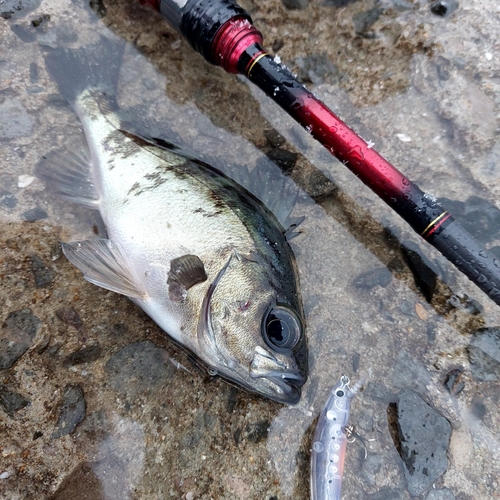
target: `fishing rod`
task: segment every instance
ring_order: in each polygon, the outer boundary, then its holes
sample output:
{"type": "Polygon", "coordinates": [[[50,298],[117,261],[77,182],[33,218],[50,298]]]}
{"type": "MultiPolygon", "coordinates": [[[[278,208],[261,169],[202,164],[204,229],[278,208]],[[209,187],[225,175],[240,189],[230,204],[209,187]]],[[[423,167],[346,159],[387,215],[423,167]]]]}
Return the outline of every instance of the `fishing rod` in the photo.
{"type": "Polygon", "coordinates": [[[424,192],[391,164],[333,113],[329,108],[298,82],[288,69],[282,65],[263,49],[263,36],[253,25],[249,14],[232,0],[140,0],[141,4],[150,6],[157,11],[210,63],[220,66],[229,73],[244,75],[299,123],[334,156],[339,160],[407,222],[425,240],[439,250],[442,254],[495,302],[500,306],[500,262],[472,237],[441,205],[435,197],[424,192]]]}

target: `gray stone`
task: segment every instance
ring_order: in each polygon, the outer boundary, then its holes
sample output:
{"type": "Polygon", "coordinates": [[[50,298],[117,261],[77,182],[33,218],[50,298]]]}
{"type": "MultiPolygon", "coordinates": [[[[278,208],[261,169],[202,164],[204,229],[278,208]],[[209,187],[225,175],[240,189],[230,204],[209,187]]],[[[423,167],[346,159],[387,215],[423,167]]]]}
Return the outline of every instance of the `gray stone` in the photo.
{"type": "Polygon", "coordinates": [[[22,214],[23,219],[27,221],[28,222],[34,222],[38,220],[47,219],[48,215],[46,211],[40,208],[36,207],[37,208],[30,209],[26,211],[22,214]]]}
{"type": "Polygon", "coordinates": [[[87,346],[74,352],[70,354],[64,359],[63,364],[64,367],[68,367],[80,364],[87,363],[97,360],[101,356],[102,350],[99,344],[95,344],[93,345],[87,346]]]}
{"type": "Polygon", "coordinates": [[[6,190],[2,189],[0,189],[0,206],[10,209],[15,207],[17,205],[18,201],[16,197],[10,192],[6,190]]]}
{"type": "Polygon", "coordinates": [[[10,390],[4,385],[0,385],[0,408],[10,416],[14,416],[14,413],[21,409],[30,404],[30,400],[19,394],[10,390]]]}
{"type": "Polygon", "coordinates": [[[500,379],[500,328],[496,327],[480,329],[473,333],[473,337],[467,349],[469,360],[471,364],[471,371],[474,377],[483,381],[492,381],[500,379]]]}
{"type": "Polygon", "coordinates": [[[0,5],[0,17],[3,17],[5,19],[14,19],[22,17],[40,5],[41,0],[3,0],[0,5]]]}
{"type": "Polygon", "coordinates": [[[30,116],[22,105],[18,100],[13,99],[11,100],[7,100],[0,105],[0,138],[7,139],[11,139],[15,137],[26,136],[31,135],[34,122],[33,118],[30,116]]]}
{"type": "Polygon", "coordinates": [[[30,348],[41,324],[40,319],[32,314],[28,308],[10,313],[2,326],[0,333],[0,369],[8,369],[30,348]]]}
{"type": "Polygon", "coordinates": [[[125,347],[113,355],[106,364],[105,368],[110,378],[110,383],[113,388],[121,393],[130,397],[155,392],[165,385],[175,372],[175,368],[169,360],[170,358],[166,351],[157,347],[150,341],[147,340],[129,344],[125,347]]]}
{"type": "Polygon", "coordinates": [[[62,400],[59,406],[58,413],[59,413],[57,425],[57,429],[53,433],[51,438],[55,439],[71,433],[75,430],[76,426],[85,419],[86,409],[86,404],[83,391],[81,387],[76,385],[77,386],[68,385],[65,388],[62,400]]]}
{"type": "Polygon", "coordinates": [[[446,471],[448,465],[447,454],[451,432],[451,425],[444,417],[426,403],[414,392],[410,390],[405,390],[400,393],[397,405],[398,427],[398,437],[399,441],[398,451],[405,465],[404,471],[410,494],[414,496],[419,496],[431,487],[434,482],[446,471]]]}
{"type": "Polygon", "coordinates": [[[405,388],[425,387],[431,383],[431,377],[424,365],[409,353],[407,351],[401,350],[398,354],[394,364],[392,379],[393,384],[397,387],[402,389],[405,388]]]}

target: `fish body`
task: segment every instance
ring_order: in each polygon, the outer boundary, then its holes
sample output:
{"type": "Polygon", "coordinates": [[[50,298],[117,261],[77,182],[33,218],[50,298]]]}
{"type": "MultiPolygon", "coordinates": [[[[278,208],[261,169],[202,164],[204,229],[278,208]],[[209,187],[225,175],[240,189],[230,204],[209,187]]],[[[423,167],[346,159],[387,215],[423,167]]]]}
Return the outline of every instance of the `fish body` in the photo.
{"type": "Polygon", "coordinates": [[[315,431],[311,453],[311,500],[340,500],[341,488],[347,443],[346,429],[348,425],[351,401],[364,380],[350,390],[349,383],[349,378],[343,374],[338,383],[334,386],[320,415],[315,431]]]}
{"type": "Polygon", "coordinates": [[[63,197],[99,210],[109,237],[63,244],[64,254],[83,272],[87,281],[129,297],[178,343],[192,351],[211,370],[251,391],[281,402],[296,403],[307,374],[307,351],[295,260],[281,225],[270,211],[251,194],[217,170],[170,147],[160,147],[155,140],[135,135],[122,128],[109,87],[117,77],[116,46],[107,41],[100,46],[74,50],[56,49],[46,57],[47,67],[78,115],[84,130],[89,151],[50,154],[37,166],[37,174],[63,197]]]}

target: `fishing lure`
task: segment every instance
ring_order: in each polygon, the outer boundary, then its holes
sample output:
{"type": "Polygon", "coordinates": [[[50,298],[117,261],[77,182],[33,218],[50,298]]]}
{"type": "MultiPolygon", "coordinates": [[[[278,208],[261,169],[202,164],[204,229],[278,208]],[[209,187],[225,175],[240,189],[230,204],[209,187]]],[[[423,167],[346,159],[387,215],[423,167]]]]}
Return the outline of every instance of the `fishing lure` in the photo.
{"type": "Polygon", "coordinates": [[[339,381],[333,388],[325,406],[320,415],[314,436],[311,455],[311,500],[339,500],[340,496],[346,448],[351,432],[348,427],[351,400],[365,382],[365,376],[351,389],[349,385],[350,380],[346,375],[342,375],[339,381]]]}

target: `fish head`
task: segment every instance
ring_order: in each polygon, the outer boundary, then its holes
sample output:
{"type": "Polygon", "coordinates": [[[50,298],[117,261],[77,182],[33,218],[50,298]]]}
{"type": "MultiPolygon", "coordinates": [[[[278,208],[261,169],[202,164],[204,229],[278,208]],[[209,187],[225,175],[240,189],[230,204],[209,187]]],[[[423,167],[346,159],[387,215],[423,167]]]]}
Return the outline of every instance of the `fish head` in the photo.
{"type": "Polygon", "coordinates": [[[290,290],[289,298],[259,262],[233,254],[208,288],[204,298],[198,328],[198,338],[201,350],[205,353],[212,371],[252,391],[274,400],[289,404],[297,403],[301,394],[301,386],[305,383],[307,375],[307,351],[301,307],[296,290],[290,290]]]}

